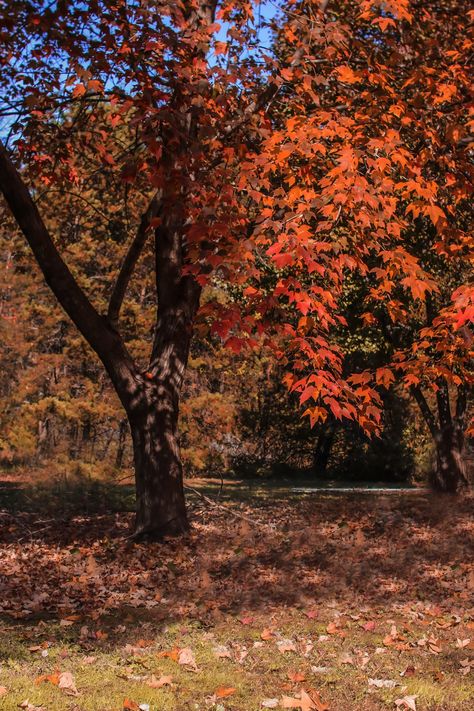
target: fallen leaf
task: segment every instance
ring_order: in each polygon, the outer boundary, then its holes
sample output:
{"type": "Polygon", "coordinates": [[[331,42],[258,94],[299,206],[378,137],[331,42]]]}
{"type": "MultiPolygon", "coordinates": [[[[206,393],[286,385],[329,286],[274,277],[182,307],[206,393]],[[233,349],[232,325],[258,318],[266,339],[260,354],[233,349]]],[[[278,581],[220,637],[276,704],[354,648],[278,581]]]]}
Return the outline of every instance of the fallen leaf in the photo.
{"type": "Polygon", "coordinates": [[[158,653],[158,657],[163,658],[169,658],[173,660],[174,661],[178,662],[180,651],[178,648],[175,648],[170,651],[163,651],[158,653]]]}
{"type": "Polygon", "coordinates": [[[280,705],[284,708],[294,708],[301,709],[301,711],[310,711],[314,709],[317,711],[329,711],[329,707],[313,694],[313,697],[308,694],[303,688],[300,693],[300,698],[284,696],[280,701],[280,705]]]}
{"type": "Polygon", "coordinates": [[[291,672],[290,671],[287,675],[289,679],[295,683],[299,683],[305,681],[306,677],[304,673],[298,671],[293,673],[291,672]]]}
{"type": "Polygon", "coordinates": [[[38,685],[42,683],[47,682],[52,683],[52,684],[57,686],[59,683],[59,675],[58,673],[54,673],[52,674],[46,675],[42,675],[36,678],[35,680],[35,684],[38,685]]]}
{"type": "Polygon", "coordinates": [[[225,698],[232,695],[236,692],[236,688],[232,687],[219,687],[215,692],[216,699],[217,698],[225,698]]]}
{"type": "Polygon", "coordinates": [[[78,691],[75,684],[74,678],[71,672],[64,672],[59,675],[58,687],[66,693],[67,695],[76,696],[78,695],[78,691]]]}
{"type": "Polygon", "coordinates": [[[278,649],[281,653],[290,652],[296,652],[297,650],[295,645],[293,641],[289,639],[283,639],[277,641],[277,645],[278,649]]]}
{"type": "Polygon", "coordinates": [[[346,653],[341,656],[340,660],[340,664],[347,665],[354,665],[354,658],[349,654],[346,653]]]}
{"type": "Polygon", "coordinates": [[[273,632],[270,629],[266,628],[261,632],[260,636],[262,640],[266,641],[270,640],[273,636],[273,632]]]}
{"type": "Polygon", "coordinates": [[[394,700],[397,707],[406,708],[410,709],[412,711],[416,711],[416,705],[415,701],[418,695],[413,695],[409,696],[406,696],[402,698],[394,700]]]}
{"type": "Polygon", "coordinates": [[[163,675],[158,679],[152,674],[148,681],[146,682],[149,687],[158,689],[164,686],[168,685],[172,685],[172,676],[168,675],[163,675]]]}
{"type": "Polygon", "coordinates": [[[279,700],[276,698],[268,698],[263,700],[262,699],[261,705],[262,707],[267,708],[276,708],[279,704],[279,700]]]}
{"type": "Polygon", "coordinates": [[[213,649],[213,651],[216,657],[221,658],[231,658],[231,654],[230,650],[226,647],[222,645],[219,645],[213,649]]]}
{"type": "Polygon", "coordinates": [[[155,641],[154,640],[140,639],[136,642],[135,646],[141,648],[146,648],[151,646],[154,645],[155,641]]]}
{"type": "Polygon", "coordinates": [[[138,711],[139,709],[139,705],[135,702],[134,701],[127,698],[125,698],[123,703],[123,707],[122,707],[124,711],[138,711]]]}
{"type": "Polygon", "coordinates": [[[2,686],[0,686],[0,698],[8,693],[8,689],[6,687],[2,686]]]}
{"type": "Polygon", "coordinates": [[[373,686],[377,688],[387,688],[391,689],[399,685],[399,682],[393,680],[383,679],[375,679],[369,678],[368,681],[369,686],[373,686]]]}
{"type": "Polygon", "coordinates": [[[184,648],[179,650],[178,657],[178,663],[191,669],[196,672],[197,666],[193,652],[190,648],[184,648]]]}

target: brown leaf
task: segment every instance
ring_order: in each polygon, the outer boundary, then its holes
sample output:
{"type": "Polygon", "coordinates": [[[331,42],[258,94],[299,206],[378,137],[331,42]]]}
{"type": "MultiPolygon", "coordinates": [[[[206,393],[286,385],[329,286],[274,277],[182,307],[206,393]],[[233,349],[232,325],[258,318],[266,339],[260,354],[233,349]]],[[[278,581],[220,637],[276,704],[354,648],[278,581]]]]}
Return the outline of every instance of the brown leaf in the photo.
{"type": "Polygon", "coordinates": [[[299,671],[295,672],[288,672],[287,676],[288,676],[289,679],[295,683],[299,683],[305,681],[306,675],[302,672],[297,672],[299,671]]]}
{"type": "Polygon", "coordinates": [[[89,664],[87,665],[93,664],[95,663],[97,658],[94,656],[85,656],[82,661],[85,664],[89,664]]]}
{"type": "Polygon", "coordinates": [[[291,639],[283,639],[277,641],[277,645],[278,649],[281,653],[290,652],[295,652],[297,651],[296,647],[294,643],[291,639]]]}
{"type": "Polygon", "coordinates": [[[146,648],[154,645],[155,641],[154,640],[140,639],[136,642],[135,646],[141,648],[146,648]]]}
{"type": "Polygon", "coordinates": [[[0,698],[8,693],[8,689],[6,687],[2,686],[0,686],[0,698]]]}
{"type": "Polygon", "coordinates": [[[75,684],[74,678],[71,672],[64,672],[59,675],[58,687],[66,693],[67,695],[76,696],[78,695],[78,691],[75,684]]]}
{"type": "Polygon", "coordinates": [[[415,701],[417,697],[415,694],[410,696],[406,696],[402,698],[394,700],[397,707],[410,709],[412,711],[416,711],[416,705],[415,701]]]}
{"type": "Polygon", "coordinates": [[[146,683],[149,687],[158,689],[168,685],[172,686],[172,676],[168,675],[162,675],[158,680],[153,674],[146,683]]]}
{"type": "Polygon", "coordinates": [[[197,670],[197,666],[193,652],[190,648],[184,648],[179,650],[178,657],[178,663],[191,669],[194,671],[197,670]]]}
{"type": "Polygon", "coordinates": [[[219,645],[213,649],[213,651],[216,657],[221,658],[231,658],[231,653],[228,648],[222,645],[219,645]]]}
{"type": "Polygon", "coordinates": [[[317,694],[313,692],[311,697],[303,688],[300,693],[300,698],[297,698],[285,696],[280,700],[280,705],[284,708],[294,708],[301,709],[301,711],[310,711],[313,709],[317,711],[329,711],[329,707],[323,702],[322,702],[317,694]]]}

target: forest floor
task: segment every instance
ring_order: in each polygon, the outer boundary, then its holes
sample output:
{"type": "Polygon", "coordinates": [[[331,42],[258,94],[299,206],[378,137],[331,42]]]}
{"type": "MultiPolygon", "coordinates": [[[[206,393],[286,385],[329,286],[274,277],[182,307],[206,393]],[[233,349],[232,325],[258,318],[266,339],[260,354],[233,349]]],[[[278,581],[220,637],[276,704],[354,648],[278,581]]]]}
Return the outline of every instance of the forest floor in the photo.
{"type": "MultiPolygon", "coordinates": [[[[126,540],[132,514],[75,513],[62,508],[19,511],[12,490],[0,503],[0,708],[57,711],[187,710],[256,711],[264,708],[343,711],[375,711],[381,709],[429,711],[472,711],[474,695],[474,526],[472,498],[441,498],[424,493],[356,494],[331,493],[295,494],[286,490],[237,485],[226,489],[219,508],[191,492],[192,532],[184,541],[145,545],[126,540]]],[[[199,483],[207,495],[218,487],[199,483]]]]}

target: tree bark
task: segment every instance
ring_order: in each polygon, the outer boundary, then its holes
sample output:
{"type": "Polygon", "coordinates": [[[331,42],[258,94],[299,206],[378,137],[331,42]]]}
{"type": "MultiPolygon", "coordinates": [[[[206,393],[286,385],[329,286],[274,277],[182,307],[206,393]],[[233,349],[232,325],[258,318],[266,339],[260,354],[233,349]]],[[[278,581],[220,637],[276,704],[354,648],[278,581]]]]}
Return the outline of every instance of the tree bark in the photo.
{"type": "Polygon", "coordinates": [[[436,467],[432,475],[432,484],[435,489],[448,493],[455,494],[463,484],[467,483],[465,466],[463,461],[462,454],[457,445],[457,440],[452,429],[448,431],[440,432],[435,441],[436,447],[436,467]]]}
{"type": "Polygon", "coordinates": [[[430,477],[432,488],[447,493],[456,493],[462,485],[468,483],[465,466],[462,454],[464,439],[465,414],[467,409],[467,392],[464,386],[459,387],[455,414],[451,413],[451,408],[448,384],[444,378],[439,378],[436,396],[438,417],[435,416],[419,386],[413,386],[411,390],[433,438],[436,451],[436,463],[430,477]]]}
{"type": "Polygon", "coordinates": [[[320,433],[318,437],[313,459],[313,472],[315,476],[324,476],[326,473],[329,459],[333,443],[336,430],[336,425],[335,421],[331,419],[320,433]]]}
{"type": "Polygon", "coordinates": [[[136,487],[136,507],[135,538],[154,540],[160,540],[163,536],[178,535],[186,532],[189,527],[186,510],[183,483],[183,473],[180,455],[177,429],[178,409],[178,399],[169,396],[170,391],[169,383],[146,383],[138,401],[130,407],[127,412],[131,428],[134,456],[136,487]]]}

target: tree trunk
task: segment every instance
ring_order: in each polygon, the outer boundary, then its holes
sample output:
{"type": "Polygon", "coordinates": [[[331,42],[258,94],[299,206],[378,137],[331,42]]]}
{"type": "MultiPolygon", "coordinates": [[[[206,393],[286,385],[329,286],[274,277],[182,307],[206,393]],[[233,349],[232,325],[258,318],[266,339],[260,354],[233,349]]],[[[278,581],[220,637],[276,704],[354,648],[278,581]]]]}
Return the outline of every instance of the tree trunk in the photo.
{"type": "Polygon", "coordinates": [[[170,390],[167,384],[145,383],[137,403],[128,407],[127,412],[131,428],[134,457],[136,488],[136,510],[135,537],[151,540],[159,540],[166,536],[183,534],[189,528],[184,497],[182,465],[180,455],[177,430],[178,408],[178,398],[169,396],[170,390]]]}
{"type": "Polygon", "coordinates": [[[448,493],[456,493],[461,486],[467,482],[466,473],[462,455],[457,445],[457,439],[454,435],[453,431],[440,432],[435,441],[436,447],[436,467],[432,475],[432,484],[435,489],[448,493]]]}
{"type": "Polygon", "coordinates": [[[325,427],[323,424],[323,428],[319,435],[314,453],[312,470],[315,476],[324,476],[326,473],[329,459],[333,443],[336,430],[336,424],[334,420],[330,419],[325,427]]]}
{"type": "Polygon", "coordinates": [[[462,456],[464,440],[465,419],[467,410],[467,391],[464,385],[459,387],[457,397],[454,416],[451,410],[450,397],[448,385],[444,378],[439,378],[436,395],[438,418],[436,418],[421,390],[418,386],[411,389],[433,438],[436,450],[436,464],[430,478],[430,482],[433,488],[446,493],[456,493],[461,485],[469,484],[465,466],[462,456]]]}

